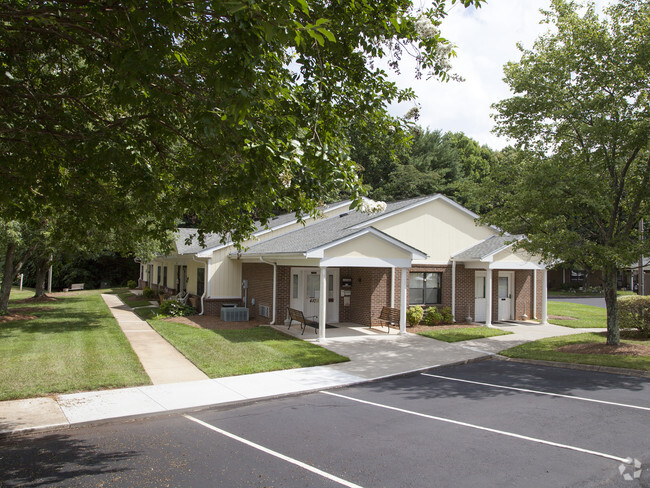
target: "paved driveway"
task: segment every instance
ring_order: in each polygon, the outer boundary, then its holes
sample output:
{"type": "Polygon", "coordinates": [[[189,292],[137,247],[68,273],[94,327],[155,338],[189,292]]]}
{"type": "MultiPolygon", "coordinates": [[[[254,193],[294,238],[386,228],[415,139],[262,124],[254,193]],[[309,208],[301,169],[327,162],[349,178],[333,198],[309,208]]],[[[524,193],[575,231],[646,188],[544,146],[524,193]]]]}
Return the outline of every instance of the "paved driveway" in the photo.
{"type": "Polygon", "coordinates": [[[553,301],[567,302],[594,306],[602,308],[606,308],[605,300],[604,297],[549,297],[548,300],[553,301]]]}
{"type": "Polygon", "coordinates": [[[626,487],[650,486],[650,380],[637,378],[492,360],[461,366],[434,369],[421,374],[239,406],[115,423],[5,441],[0,452],[0,470],[3,486],[100,486],[347,487],[619,486],[626,487]]]}

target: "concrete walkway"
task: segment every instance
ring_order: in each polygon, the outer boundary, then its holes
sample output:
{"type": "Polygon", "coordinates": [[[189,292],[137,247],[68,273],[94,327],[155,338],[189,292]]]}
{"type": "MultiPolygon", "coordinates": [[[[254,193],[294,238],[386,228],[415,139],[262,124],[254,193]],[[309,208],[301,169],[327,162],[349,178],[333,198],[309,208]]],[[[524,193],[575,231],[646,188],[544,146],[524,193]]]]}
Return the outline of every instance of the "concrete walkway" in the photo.
{"type": "Polygon", "coordinates": [[[209,379],[208,377],[176,349],[163,338],[145,321],[141,319],[115,295],[101,294],[102,297],[127,338],[149,377],[154,385],[192,381],[209,379]]]}
{"type": "MultiPolygon", "coordinates": [[[[498,327],[511,331],[515,334],[451,344],[411,334],[368,334],[367,330],[354,335],[350,330],[336,338],[330,338],[320,345],[350,358],[349,362],[331,365],[213,379],[208,379],[199,371],[201,377],[169,383],[170,378],[181,377],[175,368],[182,368],[189,377],[197,373],[196,367],[169,366],[178,353],[172,346],[159,344],[155,331],[143,327],[140,319],[135,320],[125,306],[116,303],[111,295],[103,297],[132,343],[152,379],[157,378],[153,385],[121,389],[60,395],[51,397],[0,402],[0,434],[13,434],[37,430],[57,429],[109,419],[134,417],[163,412],[177,411],[312,391],[364,382],[370,380],[441,366],[489,358],[497,352],[515,345],[546,337],[586,332],[593,329],[575,329],[553,326],[503,324],[498,327]],[[159,362],[162,357],[170,362],[166,365],[159,362]]],[[[277,328],[286,332],[286,326],[277,328]]]]}

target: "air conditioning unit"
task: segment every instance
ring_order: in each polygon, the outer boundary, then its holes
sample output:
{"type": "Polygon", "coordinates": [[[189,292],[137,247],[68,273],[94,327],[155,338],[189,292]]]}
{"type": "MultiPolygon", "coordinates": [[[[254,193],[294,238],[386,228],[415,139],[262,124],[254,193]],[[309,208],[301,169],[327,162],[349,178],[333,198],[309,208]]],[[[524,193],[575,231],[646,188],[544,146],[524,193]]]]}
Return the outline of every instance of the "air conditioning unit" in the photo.
{"type": "Polygon", "coordinates": [[[269,318],[270,316],[270,307],[265,305],[259,305],[259,315],[264,317],[269,318]]]}
{"type": "Polygon", "coordinates": [[[249,309],[244,307],[222,307],[221,309],[220,316],[221,320],[226,321],[237,321],[237,322],[249,320],[249,309]]]}

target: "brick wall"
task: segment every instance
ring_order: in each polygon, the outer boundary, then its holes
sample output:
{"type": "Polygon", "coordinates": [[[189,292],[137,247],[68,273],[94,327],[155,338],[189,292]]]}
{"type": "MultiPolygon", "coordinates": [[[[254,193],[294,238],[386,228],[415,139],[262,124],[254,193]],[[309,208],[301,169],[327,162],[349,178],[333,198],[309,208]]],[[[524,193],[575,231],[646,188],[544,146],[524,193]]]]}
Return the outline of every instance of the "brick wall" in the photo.
{"type": "Polygon", "coordinates": [[[248,280],[247,305],[253,316],[259,316],[259,306],[262,305],[269,307],[271,316],[272,316],[273,298],[273,266],[265,263],[242,263],[242,280],[248,280]],[[251,305],[254,298],[255,304],[251,305]]]}
{"type": "Polygon", "coordinates": [[[379,325],[380,323],[377,319],[381,312],[382,307],[390,305],[390,282],[391,272],[390,268],[345,268],[345,276],[341,269],[341,276],[352,277],[352,284],[350,302],[350,307],[345,307],[341,304],[346,321],[366,326],[379,325]]]}
{"type": "Polygon", "coordinates": [[[243,302],[235,298],[206,298],[205,300],[204,298],[205,315],[216,316],[220,316],[221,305],[224,303],[235,304],[238,306],[242,306],[243,302]]]}
{"type": "Polygon", "coordinates": [[[277,303],[276,324],[283,324],[287,316],[287,310],[290,306],[291,282],[291,268],[287,266],[278,266],[277,271],[277,286],[276,295],[277,303]]]}
{"type": "Polygon", "coordinates": [[[533,315],[533,270],[519,270],[515,272],[514,294],[515,306],[515,320],[522,320],[524,313],[529,320],[533,315]]]}

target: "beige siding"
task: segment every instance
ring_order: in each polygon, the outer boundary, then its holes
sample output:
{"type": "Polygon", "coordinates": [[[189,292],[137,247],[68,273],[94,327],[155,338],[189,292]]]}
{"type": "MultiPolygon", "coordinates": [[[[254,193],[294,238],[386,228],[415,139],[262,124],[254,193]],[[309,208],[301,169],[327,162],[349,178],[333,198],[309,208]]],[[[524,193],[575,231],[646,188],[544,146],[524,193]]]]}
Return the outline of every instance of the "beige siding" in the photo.
{"type": "Polygon", "coordinates": [[[531,262],[537,264],[539,261],[539,256],[534,256],[527,253],[526,251],[520,250],[513,252],[512,248],[507,248],[493,256],[493,263],[527,263],[531,262]]]}
{"type": "Polygon", "coordinates": [[[472,246],[492,235],[497,233],[488,227],[476,225],[473,218],[455,207],[441,200],[435,200],[428,203],[391,217],[375,222],[374,227],[424,252],[430,257],[426,260],[412,262],[417,264],[447,263],[452,255],[472,246]]]}
{"type": "Polygon", "coordinates": [[[362,257],[408,259],[411,254],[372,235],[364,235],[328,249],[324,253],[324,258],[339,257],[362,257]]]}
{"type": "Polygon", "coordinates": [[[237,297],[241,296],[241,285],[242,277],[240,261],[228,258],[228,254],[234,250],[234,247],[230,246],[225,248],[218,250],[213,253],[209,274],[211,278],[209,296],[214,297],[237,297]]]}

